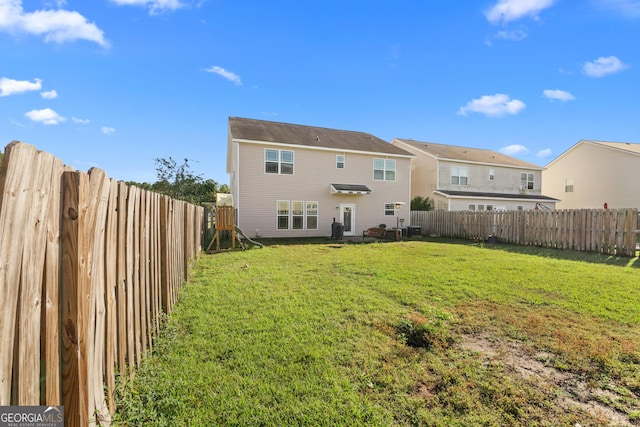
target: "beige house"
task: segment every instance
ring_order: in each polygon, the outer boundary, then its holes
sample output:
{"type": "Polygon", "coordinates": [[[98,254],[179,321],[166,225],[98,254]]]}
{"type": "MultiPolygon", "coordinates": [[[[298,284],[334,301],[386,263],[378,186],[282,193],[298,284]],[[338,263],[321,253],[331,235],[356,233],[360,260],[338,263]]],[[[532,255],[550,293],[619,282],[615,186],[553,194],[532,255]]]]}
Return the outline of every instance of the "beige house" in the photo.
{"type": "Polygon", "coordinates": [[[543,168],[491,150],[446,145],[403,139],[393,139],[392,144],[417,156],[412,161],[411,197],[429,197],[433,199],[437,210],[457,211],[462,210],[511,210],[554,209],[557,199],[542,195],[541,186],[543,168]]]}
{"type": "Polygon", "coordinates": [[[640,208],[640,192],[636,177],[640,167],[640,144],[586,140],[581,140],[548,164],[543,173],[543,191],[547,194],[562,200],[558,203],[558,209],[603,209],[606,202],[608,208],[640,208]]]}
{"type": "Polygon", "coordinates": [[[408,224],[410,204],[410,166],[411,154],[381,139],[366,133],[242,118],[230,117],[229,122],[227,171],[230,175],[230,187],[237,213],[237,223],[247,236],[266,237],[298,237],[331,236],[334,221],[343,224],[345,236],[361,236],[364,230],[384,224],[391,228],[403,223],[408,224]]]}

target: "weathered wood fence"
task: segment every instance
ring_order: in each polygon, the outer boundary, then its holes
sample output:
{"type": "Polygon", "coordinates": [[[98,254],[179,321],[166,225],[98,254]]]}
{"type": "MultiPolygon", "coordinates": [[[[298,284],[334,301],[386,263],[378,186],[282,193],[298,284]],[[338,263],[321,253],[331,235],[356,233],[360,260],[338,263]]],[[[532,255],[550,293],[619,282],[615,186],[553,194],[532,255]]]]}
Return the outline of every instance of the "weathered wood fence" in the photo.
{"type": "Polygon", "coordinates": [[[86,173],[72,170],[55,157],[28,144],[13,142],[5,148],[4,164],[0,170],[0,359],[0,405],[64,405],[66,426],[108,425],[115,410],[114,393],[117,373],[127,380],[152,346],[159,329],[161,314],[170,311],[189,272],[190,260],[200,254],[204,213],[202,208],[108,179],[103,171],[95,168],[86,173]]]}
{"type": "Polygon", "coordinates": [[[411,211],[411,225],[421,226],[421,234],[476,240],[483,240],[494,235],[501,241],[506,243],[593,252],[622,256],[635,256],[638,227],[638,209],[618,209],[596,210],[564,210],[542,211],[535,210],[517,211],[411,211]]]}

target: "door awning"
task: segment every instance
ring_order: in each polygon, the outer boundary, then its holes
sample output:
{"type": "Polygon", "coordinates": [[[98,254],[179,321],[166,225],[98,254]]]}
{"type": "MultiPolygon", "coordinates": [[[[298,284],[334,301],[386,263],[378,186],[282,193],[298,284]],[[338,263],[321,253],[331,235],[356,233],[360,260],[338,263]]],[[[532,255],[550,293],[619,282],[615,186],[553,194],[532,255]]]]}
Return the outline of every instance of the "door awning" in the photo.
{"type": "Polygon", "coordinates": [[[371,190],[365,185],[355,184],[331,184],[331,194],[340,194],[361,195],[370,194],[371,190]]]}

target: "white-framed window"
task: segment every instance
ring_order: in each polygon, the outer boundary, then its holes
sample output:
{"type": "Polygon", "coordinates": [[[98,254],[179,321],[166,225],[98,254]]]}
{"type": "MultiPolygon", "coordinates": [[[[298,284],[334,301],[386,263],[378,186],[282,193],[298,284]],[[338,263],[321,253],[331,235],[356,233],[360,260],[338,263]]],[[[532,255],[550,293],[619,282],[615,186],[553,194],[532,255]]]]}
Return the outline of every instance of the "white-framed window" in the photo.
{"type": "Polygon", "coordinates": [[[488,179],[491,181],[495,180],[495,169],[489,169],[488,179]]]}
{"type": "Polygon", "coordinates": [[[345,155],[336,155],[336,168],[339,169],[344,169],[345,167],[345,155]]]}
{"type": "Polygon", "coordinates": [[[306,202],[306,228],[309,230],[318,230],[318,202],[312,201],[314,202],[306,202]]]}
{"type": "Polygon", "coordinates": [[[534,174],[530,173],[521,173],[521,188],[527,190],[533,190],[534,188],[534,174]]]}
{"type": "Polygon", "coordinates": [[[475,211],[476,207],[475,204],[469,204],[468,209],[468,210],[473,211],[475,211]]]}
{"type": "Polygon", "coordinates": [[[277,200],[277,230],[288,230],[289,228],[290,203],[291,201],[285,200],[277,200]]]}
{"type": "Polygon", "coordinates": [[[294,152],[290,150],[265,149],[265,173],[274,174],[288,174],[292,175],[294,172],[294,152]]]}
{"type": "Polygon", "coordinates": [[[484,211],[485,206],[483,205],[478,205],[477,208],[478,211],[484,211]]]}
{"type": "Polygon", "coordinates": [[[488,205],[490,204],[486,205],[486,210],[489,211],[493,210],[493,205],[488,205]]]}
{"type": "Polygon", "coordinates": [[[518,205],[517,208],[518,211],[523,211],[523,207],[522,205],[518,205]]]}
{"type": "Polygon", "coordinates": [[[304,201],[292,201],[291,204],[292,229],[297,230],[304,229],[304,217],[305,205],[304,201]]]}
{"type": "Polygon", "coordinates": [[[468,168],[464,167],[453,166],[451,169],[451,185],[468,186],[468,168]]]}
{"type": "Polygon", "coordinates": [[[395,203],[385,203],[384,206],[384,215],[387,216],[394,216],[395,214],[395,203]]]}
{"type": "Polygon", "coordinates": [[[318,230],[318,201],[299,201],[277,200],[277,230],[318,230]]]}
{"type": "Polygon", "coordinates": [[[374,158],[374,162],[373,166],[374,172],[374,180],[395,181],[396,171],[396,161],[393,159],[388,159],[374,158]]]}
{"type": "Polygon", "coordinates": [[[565,192],[573,192],[574,190],[574,179],[572,178],[568,178],[566,179],[565,180],[565,192]]]}

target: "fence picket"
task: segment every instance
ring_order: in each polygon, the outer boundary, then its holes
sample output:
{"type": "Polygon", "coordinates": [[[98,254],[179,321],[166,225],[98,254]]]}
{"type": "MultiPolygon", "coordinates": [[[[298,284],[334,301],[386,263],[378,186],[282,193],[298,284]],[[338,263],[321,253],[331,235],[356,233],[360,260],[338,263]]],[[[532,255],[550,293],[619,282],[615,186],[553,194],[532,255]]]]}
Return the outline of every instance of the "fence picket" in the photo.
{"type": "Polygon", "coordinates": [[[0,405],[64,405],[66,426],[107,425],[115,409],[116,368],[127,378],[133,375],[133,368],[140,364],[159,329],[161,314],[171,308],[189,271],[189,262],[200,252],[204,209],[166,198],[166,206],[179,207],[179,214],[170,213],[170,223],[163,218],[161,197],[107,178],[103,171],[93,168],[87,173],[75,171],[50,154],[38,151],[31,145],[14,141],[5,148],[4,162],[0,170],[0,304],[3,308],[0,337],[0,405]],[[172,276],[167,288],[170,304],[164,304],[163,275],[167,270],[172,276]]]}
{"type": "Polygon", "coordinates": [[[3,321],[0,327],[0,386],[0,405],[6,406],[17,403],[11,398],[12,390],[12,375],[14,355],[14,348],[19,297],[19,289],[23,250],[23,241],[22,237],[28,218],[24,213],[28,211],[31,200],[30,190],[36,177],[33,173],[26,175],[22,173],[23,164],[32,167],[36,164],[36,148],[31,146],[23,147],[14,142],[5,147],[4,165],[1,169],[0,184],[0,225],[0,284],[0,305],[3,309],[3,321]]]}
{"type": "Polygon", "coordinates": [[[483,240],[494,234],[503,242],[539,247],[597,252],[620,256],[635,256],[638,209],[605,210],[583,209],[582,210],[526,211],[411,211],[411,225],[421,226],[422,234],[476,240],[483,240]]]}

